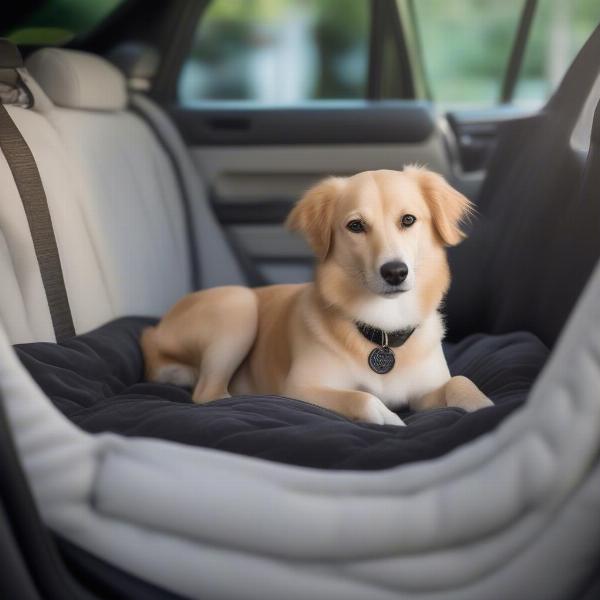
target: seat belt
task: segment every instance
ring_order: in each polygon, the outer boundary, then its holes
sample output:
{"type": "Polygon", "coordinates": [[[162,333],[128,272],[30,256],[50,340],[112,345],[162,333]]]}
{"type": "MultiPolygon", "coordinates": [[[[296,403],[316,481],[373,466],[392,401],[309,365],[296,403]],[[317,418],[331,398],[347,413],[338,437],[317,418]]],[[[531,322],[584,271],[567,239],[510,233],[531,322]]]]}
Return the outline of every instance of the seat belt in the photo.
{"type": "Polygon", "coordinates": [[[3,104],[0,103],[0,146],[11,171],[25,211],[40,271],[55,335],[57,343],[75,335],[75,331],[53,227],[46,196],[35,160],[29,147],[3,104]]]}

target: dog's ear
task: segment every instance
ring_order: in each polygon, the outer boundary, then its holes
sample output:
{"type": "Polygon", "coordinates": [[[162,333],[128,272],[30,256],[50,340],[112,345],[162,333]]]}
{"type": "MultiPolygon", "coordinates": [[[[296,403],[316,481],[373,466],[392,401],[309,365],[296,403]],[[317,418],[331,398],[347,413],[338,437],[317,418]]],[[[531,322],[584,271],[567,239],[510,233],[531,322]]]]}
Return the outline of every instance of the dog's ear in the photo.
{"type": "Polygon", "coordinates": [[[431,211],[433,224],[444,245],[453,246],[459,244],[466,236],[461,228],[461,223],[467,218],[473,214],[474,210],[473,204],[462,194],[452,187],[441,175],[417,166],[406,166],[403,171],[416,179],[431,211]]]}
{"type": "Polygon", "coordinates": [[[286,221],[286,227],[292,231],[298,231],[305,237],[318,259],[323,261],[327,256],[331,247],[332,229],[332,220],[335,203],[345,184],[345,178],[331,177],[320,182],[305,193],[292,210],[286,221]]]}

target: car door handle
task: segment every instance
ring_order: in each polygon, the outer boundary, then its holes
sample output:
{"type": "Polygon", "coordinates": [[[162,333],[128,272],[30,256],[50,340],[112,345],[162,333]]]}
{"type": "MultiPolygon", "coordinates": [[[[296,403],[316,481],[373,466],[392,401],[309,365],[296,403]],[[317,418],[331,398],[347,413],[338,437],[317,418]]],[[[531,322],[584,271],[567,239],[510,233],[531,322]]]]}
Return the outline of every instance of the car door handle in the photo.
{"type": "Polygon", "coordinates": [[[249,118],[239,117],[216,117],[209,120],[208,123],[209,127],[214,130],[225,131],[248,131],[251,127],[251,121],[249,118]]]}

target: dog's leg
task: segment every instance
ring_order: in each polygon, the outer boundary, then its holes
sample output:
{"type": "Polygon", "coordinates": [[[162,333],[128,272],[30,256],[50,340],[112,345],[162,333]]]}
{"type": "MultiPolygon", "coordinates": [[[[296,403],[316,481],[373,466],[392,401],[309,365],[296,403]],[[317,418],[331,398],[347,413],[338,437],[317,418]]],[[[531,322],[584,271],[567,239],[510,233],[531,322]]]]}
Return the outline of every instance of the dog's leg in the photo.
{"type": "Polygon", "coordinates": [[[338,413],[352,420],[379,424],[404,425],[403,421],[395,413],[388,409],[380,399],[366,392],[351,390],[338,390],[329,388],[313,386],[309,387],[295,386],[286,390],[286,395],[314,404],[338,413]]]}
{"type": "Polygon", "coordinates": [[[254,340],[256,332],[256,325],[251,322],[247,322],[234,329],[228,329],[220,334],[209,344],[203,348],[203,357],[199,369],[200,375],[192,396],[194,403],[203,404],[217,399],[230,397],[228,387],[232,377],[246,356],[254,340]]]}
{"type": "Polygon", "coordinates": [[[451,378],[448,382],[441,387],[429,393],[415,401],[410,402],[411,409],[419,411],[435,408],[446,407],[458,407],[470,412],[493,405],[493,402],[483,394],[473,382],[467,378],[462,376],[456,376],[451,378]]]}
{"type": "Polygon", "coordinates": [[[200,345],[198,352],[202,357],[199,370],[199,378],[192,397],[195,403],[206,403],[219,398],[229,397],[229,384],[234,374],[247,355],[256,337],[258,319],[257,300],[253,292],[245,288],[231,287],[226,295],[220,295],[218,305],[211,304],[209,317],[204,323],[205,333],[198,341],[200,345]]]}
{"type": "Polygon", "coordinates": [[[178,361],[167,355],[162,352],[157,333],[157,327],[148,327],[143,330],[140,341],[144,356],[145,372],[145,378],[149,381],[160,383],[168,383],[179,386],[186,387],[194,387],[198,378],[197,370],[191,366],[178,361]]]}
{"type": "Polygon", "coordinates": [[[247,288],[232,286],[204,291],[187,296],[167,314],[157,327],[145,330],[141,340],[146,364],[146,376],[150,380],[195,386],[192,400],[198,404],[229,396],[228,388],[231,378],[246,356],[255,339],[258,319],[257,300],[253,291],[247,288]]]}

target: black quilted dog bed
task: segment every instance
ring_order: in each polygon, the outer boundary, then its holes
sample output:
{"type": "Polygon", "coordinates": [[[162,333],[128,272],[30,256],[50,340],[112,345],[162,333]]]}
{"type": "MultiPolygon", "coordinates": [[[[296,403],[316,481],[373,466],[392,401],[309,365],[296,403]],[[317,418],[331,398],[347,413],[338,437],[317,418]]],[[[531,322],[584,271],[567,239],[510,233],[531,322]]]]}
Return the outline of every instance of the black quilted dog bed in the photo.
{"type": "Polygon", "coordinates": [[[273,396],[239,396],[200,406],[192,404],[190,391],[167,384],[148,383],[143,380],[143,361],[138,342],[140,331],[156,320],[131,317],[117,320],[61,344],[43,343],[22,344],[15,347],[22,362],[56,407],[81,428],[92,433],[109,431],[129,436],[153,437],[257,457],[284,463],[328,469],[379,469],[437,457],[491,430],[524,402],[549,353],[548,349],[532,334],[519,332],[499,336],[473,335],[456,344],[445,344],[444,348],[452,374],[461,374],[471,378],[497,405],[469,414],[455,407],[418,413],[400,413],[408,427],[386,426],[352,422],[337,414],[302,401],[273,396]]]}

